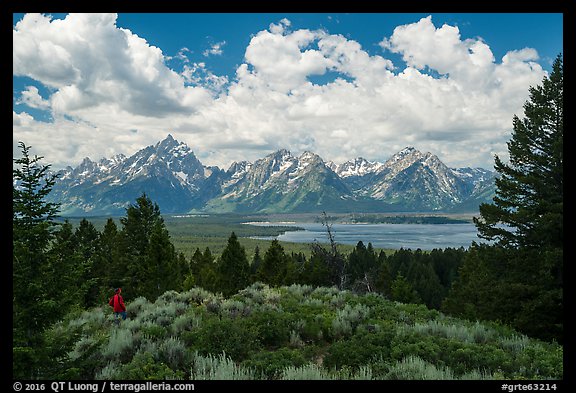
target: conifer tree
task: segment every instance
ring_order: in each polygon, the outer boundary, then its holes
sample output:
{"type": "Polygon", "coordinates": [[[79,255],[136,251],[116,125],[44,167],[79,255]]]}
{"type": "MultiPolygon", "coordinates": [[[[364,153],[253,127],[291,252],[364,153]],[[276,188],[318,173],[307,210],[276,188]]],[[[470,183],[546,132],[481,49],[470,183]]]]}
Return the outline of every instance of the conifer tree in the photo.
{"type": "Polygon", "coordinates": [[[254,251],[254,255],[250,266],[252,281],[257,281],[257,273],[262,262],[262,258],[260,254],[260,250],[257,244],[254,251]]]}
{"type": "Polygon", "coordinates": [[[49,297],[57,300],[61,311],[68,311],[75,305],[80,306],[84,306],[85,296],[87,289],[86,280],[87,265],[84,263],[80,248],[74,233],[72,224],[66,219],[64,223],[60,226],[59,230],[54,232],[54,239],[51,247],[48,252],[49,258],[49,263],[45,265],[42,271],[47,286],[46,290],[49,297]]]}
{"type": "Polygon", "coordinates": [[[285,283],[286,276],[288,272],[289,258],[285,253],[283,248],[277,239],[274,239],[265,254],[264,258],[257,271],[256,278],[257,280],[268,284],[272,286],[279,286],[285,283]]]}
{"type": "Polygon", "coordinates": [[[40,164],[42,157],[29,155],[30,147],[19,141],[22,157],[14,160],[13,177],[13,230],[12,234],[13,244],[13,299],[12,303],[13,321],[13,377],[24,379],[35,377],[36,365],[39,360],[40,334],[45,328],[63,315],[64,310],[48,292],[50,286],[58,285],[59,277],[47,276],[51,270],[48,250],[54,237],[53,228],[58,224],[54,221],[59,211],[59,204],[47,202],[46,198],[50,192],[58,176],[49,172],[50,165],[40,164]]]}
{"type": "Polygon", "coordinates": [[[480,237],[495,241],[504,247],[563,248],[563,64],[562,57],[558,56],[553,65],[553,70],[549,77],[544,77],[542,85],[529,88],[530,97],[524,106],[524,118],[513,116],[513,131],[511,139],[508,143],[509,163],[505,163],[495,155],[495,169],[501,175],[496,180],[496,194],[492,204],[481,204],[480,209],[481,218],[474,218],[480,237]]]}
{"type": "Polygon", "coordinates": [[[218,284],[218,290],[222,292],[224,296],[229,296],[244,288],[250,284],[250,268],[244,247],[240,244],[236,235],[233,231],[228,240],[227,245],[219,258],[217,270],[218,284]]]}
{"type": "Polygon", "coordinates": [[[108,218],[104,227],[99,236],[99,247],[94,267],[96,274],[100,274],[102,278],[99,297],[100,303],[106,301],[108,296],[103,294],[108,294],[111,289],[122,286],[120,282],[117,282],[124,273],[121,267],[121,263],[119,255],[119,234],[117,225],[112,218],[108,218]]]}
{"type": "Polygon", "coordinates": [[[421,300],[418,294],[411,284],[406,280],[402,274],[398,274],[394,280],[391,285],[391,296],[392,300],[398,301],[404,303],[420,303],[421,300]]]}
{"type": "Polygon", "coordinates": [[[346,271],[349,283],[354,288],[361,291],[367,291],[369,292],[373,290],[375,274],[377,266],[377,258],[371,243],[369,243],[367,248],[362,241],[359,241],[348,257],[346,268],[346,271]]]}
{"type": "Polygon", "coordinates": [[[167,279],[163,276],[158,278],[158,272],[168,272],[167,266],[171,264],[176,256],[158,206],[144,193],[136,200],[136,204],[129,206],[126,210],[126,217],[121,218],[120,221],[123,227],[119,234],[119,252],[120,271],[116,282],[130,289],[126,291],[125,300],[140,296],[146,296],[151,302],[162,293],[160,288],[167,288],[162,281],[167,279]]]}
{"type": "Polygon", "coordinates": [[[162,220],[157,220],[153,225],[146,252],[146,257],[144,261],[145,269],[147,273],[145,290],[139,294],[146,297],[152,301],[166,291],[180,289],[182,278],[176,252],[174,247],[170,240],[169,234],[162,220]]]}
{"type": "Polygon", "coordinates": [[[85,307],[92,307],[99,304],[100,297],[99,294],[103,279],[103,271],[98,269],[97,258],[97,252],[100,248],[99,239],[100,235],[98,231],[91,222],[84,218],[80,222],[74,233],[74,240],[77,245],[77,252],[80,255],[84,273],[81,279],[84,295],[84,303],[85,307]]]}
{"type": "Polygon", "coordinates": [[[495,168],[501,176],[496,180],[497,188],[493,203],[480,205],[480,218],[474,218],[480,237],[496,242],[491,246],[474,244],[464,262],[448,296],[443,302],[443,309],[453,314],[482,319],[492,319],[504,321],[524,333],[534,337],[562,342],[563,338],[563,70],[562,57],[558,56],[553,65],[552,73],[543,79],[542,85],[529,88],[530,97],[524,106],[524,118],[513,117],[513,135],[508,144],[510,161],[507,165],[496,155],[495,168]]]}

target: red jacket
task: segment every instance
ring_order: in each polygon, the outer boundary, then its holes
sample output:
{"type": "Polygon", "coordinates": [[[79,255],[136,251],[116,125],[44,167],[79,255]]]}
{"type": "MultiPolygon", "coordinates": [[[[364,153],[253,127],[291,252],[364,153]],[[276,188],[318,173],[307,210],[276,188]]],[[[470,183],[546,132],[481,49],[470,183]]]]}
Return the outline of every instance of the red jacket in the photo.
{"type": "Polygon", "coordinates": [[[119,312],[126,311],[126,308],[121,295],[117,294],[115,294],[109,301],[109,305],[114,307],[113,308],[114,312],[119,312]]]}

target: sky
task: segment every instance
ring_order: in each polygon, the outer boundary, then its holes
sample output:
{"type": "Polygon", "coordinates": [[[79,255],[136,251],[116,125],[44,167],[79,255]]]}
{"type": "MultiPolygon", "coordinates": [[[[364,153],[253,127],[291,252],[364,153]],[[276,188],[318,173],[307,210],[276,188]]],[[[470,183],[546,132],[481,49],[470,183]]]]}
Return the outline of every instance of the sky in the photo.
{"type": "Polygon", "coordinates": [[[77,14],[13,14],[13,157],[20,156],[18,144],[21,140],[55,169],[79,165],[85,156],[95,160],[120,154],[129,155],[170,135],[189,146],[202,163],[227,169],[234,161],[254,161],[284,147],[296,156],[308,150],[338,164],[358,157],[383,162],[407,146],[435,154],[450,167],[481,167],[493,170],[494,154],[506,160],[514,115],[523,116],[523,105],[529,97],[529,87],[539,85],[549,72],[556,56],[563,52],[563,15],[559,13],[464,13],[460,14],[328,13],[164,13],[104,14],[83,13],[77,14]]]}

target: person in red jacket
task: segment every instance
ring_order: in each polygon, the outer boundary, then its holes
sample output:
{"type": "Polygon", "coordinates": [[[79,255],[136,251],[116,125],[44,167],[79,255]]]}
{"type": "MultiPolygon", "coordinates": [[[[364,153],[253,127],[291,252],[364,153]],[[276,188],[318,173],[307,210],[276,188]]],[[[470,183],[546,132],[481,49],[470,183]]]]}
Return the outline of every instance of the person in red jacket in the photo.
{"type": "Polygon", "coordinates": [[[109,301],[109,305],[113,307],[115,324],[118,325],[120,324],[120,319],[125,320],[127,316],[126,309],[123,299],[121,295],[121,288],[115,288],[115,295],[112,296],[109,301]]]}

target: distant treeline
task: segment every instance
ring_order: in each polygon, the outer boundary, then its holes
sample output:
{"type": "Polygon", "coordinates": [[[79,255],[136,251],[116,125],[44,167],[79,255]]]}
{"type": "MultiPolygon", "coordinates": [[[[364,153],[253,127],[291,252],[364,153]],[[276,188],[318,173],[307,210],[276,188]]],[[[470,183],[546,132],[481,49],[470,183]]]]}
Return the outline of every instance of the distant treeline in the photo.
{"type": "Polygon", "coordinates": [[[460,224],[471,223],[471,220],[462,219],[443,216],[425,216],[413,215],[391,216],[386,216],[370,215],[353,215],[349,221],[353,223],[371,223],[378,224],[376,223],[395,224],[460,224]]]}

